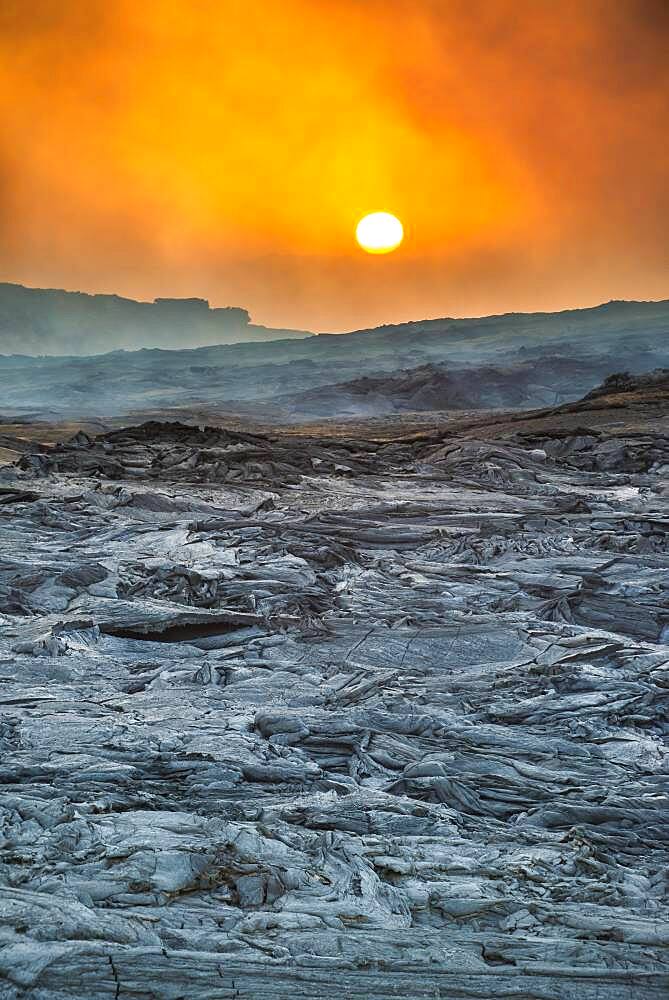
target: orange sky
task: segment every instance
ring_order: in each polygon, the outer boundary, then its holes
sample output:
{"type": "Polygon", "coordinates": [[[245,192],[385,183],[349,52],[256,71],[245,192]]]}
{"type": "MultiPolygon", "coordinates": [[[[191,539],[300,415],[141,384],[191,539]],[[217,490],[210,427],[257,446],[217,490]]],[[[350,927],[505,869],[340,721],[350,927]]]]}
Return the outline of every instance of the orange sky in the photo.
{"type": "Polygon", "coordinates": [[[201,295],[217,305],[244,305],[258,322],[323,330],[340,330],[407,319],[589,304],[612,298],[669,297],[669,59],[669,3],[662,0],[154,0],[0,0],[0,279],[149,298],[159,295],[201,295]],[[373,258],[356,247],[353,230],[362,213],[380,209],[397,213],[406,228],[405,244],[394,254],[373,258]]]}

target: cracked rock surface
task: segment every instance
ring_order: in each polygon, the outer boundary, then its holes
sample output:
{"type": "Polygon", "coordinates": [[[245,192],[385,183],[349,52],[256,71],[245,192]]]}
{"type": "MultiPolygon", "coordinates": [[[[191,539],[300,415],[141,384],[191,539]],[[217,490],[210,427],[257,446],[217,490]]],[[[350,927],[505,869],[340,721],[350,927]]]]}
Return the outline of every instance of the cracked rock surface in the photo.
{"type": "Polygon", "coordinates": [[[152,423],[25,456],[2,476],[0,591],[0,1000],[139,998],[316,997],[577,1000],[661,1000],[669,991],[667,877],[669,644],[666,439],[648,426],[636,438],[589,428],[590,436],[515,425],[503,441],[491,434],[396,442],[264,438],[152,423]]]}

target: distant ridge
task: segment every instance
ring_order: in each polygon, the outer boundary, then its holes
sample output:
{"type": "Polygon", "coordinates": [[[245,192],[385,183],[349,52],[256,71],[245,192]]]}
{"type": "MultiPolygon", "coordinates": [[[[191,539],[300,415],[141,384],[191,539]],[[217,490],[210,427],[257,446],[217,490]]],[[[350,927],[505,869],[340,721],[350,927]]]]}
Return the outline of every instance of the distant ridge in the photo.
{"type": "Polygon", "coordinates": [[[47,355],[92,355],[117,350],[156,347],[175,349],[212,345],[263,341],[309,336],[308,332],[270,329],[252,325],[247,310],[236,307],[211,308],[207,300],[198,298],[157,298],[152,302],[143,302],[111,294],[93,294],[55,289],[30,288],[20,284],[0,283],[0,354],[47,355]]]}
{"type": "Polygon", "coordinates": [[[579,353],[585,337],[593,343],[603,334],[608,343],[631,335],[638,340],[649,334],[655,341],[669,337],[669,300],[613,300],[598,305],[550,312],[511,312],[479,317],[449,317],[415,320],[337,333],[319,333],[251,324],[248,310],[237,307],[212,308],[207,300],[199,298],[158,298],[149,303],[114,295],[31,288],[18,284],[0,283],[0,355],[89,357],[113,352],[152,349],[184,351],[224,349],[243,352],[236,361],[258,363],[262,344],[274,342],[284,361],[299,357],[321,360],[327,355],[369,357],[379,353],[402,352],[406,363],[414,353],[424,354],[425,361],[448,354],[468,355],[476,343],[480,349],[543,351],[550,340],[560,344],[575,339],[569,346],[579,353]]]}
{"type": "MultiPolygon", "coordinates": [[[[553,311],[514,311],[471,317],[446,317],[404,321],[396,324],[381,324],[375,327],[363,328],[345,331],[346,335],[351,335],[386,332],[401,332],[415,330],[426,332],[432,330],[442,330],[446,327],[460,328],[468,325],[475,326],[506,324],[511,322],[530,323],[547,319],[559,322],[572,318],[578,320],[588,319],[588,314],[621,314],[627,312],[634,314],[641,309],[648,314],[665,314],[669,308],[669,299],[653,300],[614,300],[592,306],[574,307],[553,311]]],[[[319,337],[338,336],[342,335],[322,333],[319,337]]]]}

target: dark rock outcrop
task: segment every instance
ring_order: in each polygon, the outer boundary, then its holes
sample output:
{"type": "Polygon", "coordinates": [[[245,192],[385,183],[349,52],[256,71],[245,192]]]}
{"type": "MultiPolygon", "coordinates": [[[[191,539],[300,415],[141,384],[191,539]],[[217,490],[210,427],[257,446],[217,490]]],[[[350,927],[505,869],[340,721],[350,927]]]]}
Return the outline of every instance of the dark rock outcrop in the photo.
{"type": "Polygon", "coordinates": [[[488,409],[531,407],[560,403],[586,391],[593,382],[607,371],[610,364],[608,357],[576,358],[548,356],[540,360],[515,362],[504,365],[484,365],[468,368],[455,368],[446,364],[429,363],[410,370],[365,376],[347,382],[324,386],[281,398],[276,401],[289,411],[304,416],[312,417],[336,415],[381,415],[395,412],[488,409]]]}

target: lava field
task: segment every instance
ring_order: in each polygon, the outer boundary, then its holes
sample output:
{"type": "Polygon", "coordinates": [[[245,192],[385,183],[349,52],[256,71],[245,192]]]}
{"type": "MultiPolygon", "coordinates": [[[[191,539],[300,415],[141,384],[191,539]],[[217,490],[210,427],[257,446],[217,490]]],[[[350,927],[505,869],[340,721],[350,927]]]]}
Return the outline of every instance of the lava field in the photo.
{"type": "Polygon", "coordinates": [[[286,998],[313,997],[577,1000],[659,1000],[669,994],[667,867],[669,856],[669,549],[667,542],[669,439],[647,408],[667,405],[628,386],[631,395],[484,422],[410,437],[259,435],[158,421],[30,449],[0,471],[3,552],[0,562],[0,999],[5,1000],[286,998]]]}

